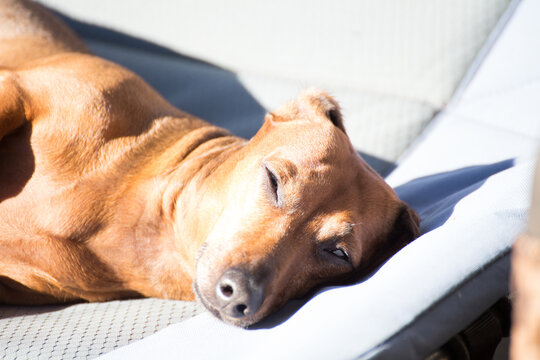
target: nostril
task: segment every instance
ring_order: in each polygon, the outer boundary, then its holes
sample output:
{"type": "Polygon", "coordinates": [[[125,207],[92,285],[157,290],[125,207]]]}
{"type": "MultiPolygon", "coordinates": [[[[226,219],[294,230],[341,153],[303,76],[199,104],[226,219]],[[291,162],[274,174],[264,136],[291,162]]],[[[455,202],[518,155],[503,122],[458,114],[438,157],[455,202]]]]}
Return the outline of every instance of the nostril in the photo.
{"type": "Polygon", "coordinates": [[[236,312],[241,315],[247,315],[247,306],[244,304],[237,304],[235,308],[236,312]]]}
{"type": "Polygon", "coordinates": [[[234,291],[232,286],[227,284],[223,284],[225,285],[221,285],[220,288],[221,294],[227,298],[229,298],[233,295],[234,291]]]}

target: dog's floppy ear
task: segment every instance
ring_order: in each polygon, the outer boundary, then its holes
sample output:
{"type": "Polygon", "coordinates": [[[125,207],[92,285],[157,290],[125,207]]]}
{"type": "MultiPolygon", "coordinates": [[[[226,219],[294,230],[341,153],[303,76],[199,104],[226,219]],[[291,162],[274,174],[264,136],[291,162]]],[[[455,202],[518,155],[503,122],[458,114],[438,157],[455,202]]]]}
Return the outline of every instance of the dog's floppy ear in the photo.
{"type": "Polygon", "coordinates": [[[25,109],[23,95],[14,73],[8,70],[2,70],[0,67],[0,140],[7,134],[19,127],[25,122],[25,109]]]}
{"type": "Polygon", "coordinates": [[[389,231],[383,235],[373,244],[373,248],[366,253],[367,260],[361,267],[359,272],[363,274],[371,272],[420,235],[420,219],[416,212],[409,206],[402,202],[393,220],[389,224],[389,231]]]}
{"type": "Polygon", "coordinates": [[[325,92],[321,90],[312,88],[301,93],[297,100],[288,103],[276,110],[266,115],[264,119],[268,122],[280,122],[289,121],[301,118],[304,119],[312,119],[315,121],[329,121],[344,132],[345,132],[340,106],[336,100],[325,92]]]}
{"type": "Polygon", "coordinates": [[[402,205],[394,223],[394,225],[389,237],[391,241],[395,243],[398,248],[398,250],[402,247],[406,245],[415,239],[420,235],[420,219],[417,213],[411,207],[404,203],[402,205]]]}

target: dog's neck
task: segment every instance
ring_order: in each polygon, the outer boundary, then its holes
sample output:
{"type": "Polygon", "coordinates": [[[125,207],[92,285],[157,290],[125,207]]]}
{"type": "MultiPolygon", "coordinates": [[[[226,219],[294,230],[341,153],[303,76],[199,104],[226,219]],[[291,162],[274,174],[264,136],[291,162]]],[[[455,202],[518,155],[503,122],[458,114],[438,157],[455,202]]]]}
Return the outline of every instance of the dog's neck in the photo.
{"type": "MultiPolygon", "coordinates": [[[[206,129],[192,131],[149,160],[146,172],[148,176],[144,181],[140,181],[131,189],[124,191],[124,195],[117,205],[122,208],[115,212],[121,214],[115,225],[119,234],[124,234],[133,241],[131,258],[138,268],[134,269],[117,269],[122,272],[121,277],[140,279],[142,274],[146,280],[136,284],[130,281],[126,284],[147,296],[186,298],[193,296],[191,284],[195,275],[197,255],[206,238],[208,231],[217,220],[221,211],[225,205],[224,196],[227,192],[227,173],[233,171],[235,161],[246,144],[245,140],[232,136],[221,129],[210,130],[206,129]],[[179,148],[186,148],[186,142],[190,143],[191,152],[175,156],[170,156],[179,148]],[[134,219],[129,223],[124,223],[124,219],[134,219]],[[170,164],[171,159],[175,159],[176,164],[170,164]],[[220,186],[215,186],[218,177],[220,186]]],[[[95,249],[104,249],[101,245],[95,249]]]]}

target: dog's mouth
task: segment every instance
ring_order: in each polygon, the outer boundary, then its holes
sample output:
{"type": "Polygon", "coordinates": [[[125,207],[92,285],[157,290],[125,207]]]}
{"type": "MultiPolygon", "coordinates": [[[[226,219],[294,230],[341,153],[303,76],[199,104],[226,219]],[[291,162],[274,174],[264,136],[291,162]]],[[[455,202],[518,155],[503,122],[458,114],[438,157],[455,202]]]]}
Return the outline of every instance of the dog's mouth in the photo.
{"type": "Polygon", "coordinates": [[[211,302],[207,300],[205,296],[202,293],[200,289],[196,280],[194,280],[193,283],[193,288],[196,298],[196,300],[202,304],[210,313],[216,317],[221,320],[223,320],[221,316],[220,311],[214,306],[213,306],[211,302]]]}

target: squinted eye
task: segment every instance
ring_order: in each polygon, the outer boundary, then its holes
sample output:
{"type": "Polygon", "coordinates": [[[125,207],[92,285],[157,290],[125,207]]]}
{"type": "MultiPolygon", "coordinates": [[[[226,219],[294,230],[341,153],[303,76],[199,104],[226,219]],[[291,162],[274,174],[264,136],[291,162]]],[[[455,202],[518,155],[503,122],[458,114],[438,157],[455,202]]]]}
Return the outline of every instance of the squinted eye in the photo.
{"type": "Polygon", "coordinates": [[[270,171],[268,171],[268,174],[270,182],[271,190],[275,193],[277,194],[278,184],[277,180],[274,174],[270,171]]]}
{"type": "Polygon", "coordinates": [[[347,252],[343,249],[339,248],[337,248],[333,250],[328,250],[328,252],[329,252],[336,257],[344,261],[350,262],[349,261],[349,256],[347,252]]]}
{"type": "Polygon", "coordinates": [[[279,182],[277,176],[266,166],[265,165],[266,179],[266,186],[269,196],[273,202],[276,206],[280,206],[281,204],[281,200],[279,194],[279,182]]]}

